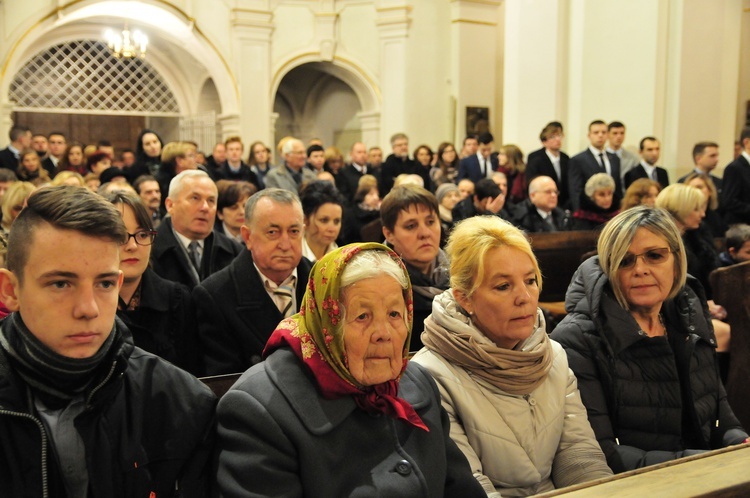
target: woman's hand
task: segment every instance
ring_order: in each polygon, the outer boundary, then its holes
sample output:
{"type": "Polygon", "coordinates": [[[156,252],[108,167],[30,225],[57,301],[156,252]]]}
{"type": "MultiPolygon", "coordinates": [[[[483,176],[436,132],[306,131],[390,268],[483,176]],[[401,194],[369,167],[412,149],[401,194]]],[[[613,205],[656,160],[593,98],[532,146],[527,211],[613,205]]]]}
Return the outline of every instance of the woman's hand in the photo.
{"type": "Polygon", "coordinates": [[[722,321],[726,319],[727,313],[724,307],[716,304],[712,299],[707,301],[711,317],[722,321]]]}

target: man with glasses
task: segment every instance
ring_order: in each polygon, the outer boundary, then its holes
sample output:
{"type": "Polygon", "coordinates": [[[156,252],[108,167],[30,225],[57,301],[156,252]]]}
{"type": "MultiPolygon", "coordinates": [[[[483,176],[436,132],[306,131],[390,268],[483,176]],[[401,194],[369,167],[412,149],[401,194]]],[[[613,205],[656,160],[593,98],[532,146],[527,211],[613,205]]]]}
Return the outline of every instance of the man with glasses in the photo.
{"type": "Polygon", "coordinates": [[[298,195],[300,185],[316,180],[316,174],[308,168],[304,167],[307,160],[306,150],[303,142],[293,137],[285,143],[282,149],[282,154],[284,157],[284,163],[272,169],[266,176],[264,181],[267,188],[279,188],[293,192],[298,195]]]}
{"type": "Polygon", "coordinates": [[[538,176],[529,183],[529,198],[517,205],[515,209],[514,224],[528,232],[553,232],[570,230],[570,213],[558,207],[559,192],[553,179],[547,176],[538,176]]]}

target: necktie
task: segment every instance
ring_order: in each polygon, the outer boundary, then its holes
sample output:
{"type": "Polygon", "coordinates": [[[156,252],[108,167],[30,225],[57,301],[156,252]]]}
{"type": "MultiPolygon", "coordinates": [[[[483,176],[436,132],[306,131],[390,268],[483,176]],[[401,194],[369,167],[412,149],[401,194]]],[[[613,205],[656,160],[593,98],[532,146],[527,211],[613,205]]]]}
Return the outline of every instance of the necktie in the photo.
{"type": "Polygon", "coordinates": [[[194,240],[189,243],[188,249],[188,253],[191,261],[198,272],[200,274],[201,261],[201,257],[199,251],[199,242],[194,240]]]}
{"type": "Polygon", "coordinates": [[[602,170],[605,172],[606,172],[606,164],[604,160],[604,156],[603,153],[600,153],[599,156],[602,170]]]}
{"type": "Polygon", "coordinates": [[[557,231],[557,229],[554,223],[553,217],[551,213],[550,214],[549,213],[545,219],[545,222],[548,224],[551,229],[551,231],[557,231]]]}
{"type": "Polygon", "coordinates": [[[294,290],[290,282],[289,284],[283,284],[279,286],[273,291],[275,295],[279,298],[278,306],[283,318],[287,318],[293,314],[292,305],[292,297],[294,290]]]}
{"type": "Polygon", "coordinates": [[[486,178],[487,176],[487,169],[486,158],[482,157],[482,178],[486,178]]]}
{"type": "Polygon", "coordinates": [[[656,169],[654,169],[651,174],[652,178],[653,181],[657,181],[658,182],[657,172],[656,169]]]}

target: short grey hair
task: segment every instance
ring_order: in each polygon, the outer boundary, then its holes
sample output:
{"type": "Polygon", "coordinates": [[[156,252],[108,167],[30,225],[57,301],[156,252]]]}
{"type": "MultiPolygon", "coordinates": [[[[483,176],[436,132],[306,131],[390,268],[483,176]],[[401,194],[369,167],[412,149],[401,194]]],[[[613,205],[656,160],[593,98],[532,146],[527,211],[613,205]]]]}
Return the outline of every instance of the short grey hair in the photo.
{"type": "Polygon", "coordinates": [[[209,175],[205,171],[198,169],[193,169],[191,170],[186,170],[178,174],[170,181],[168,194],[168,198],[174,200],[180,194],[184,187],[184,184],[187,179],[193,179],[204,178],[211,179],[209,175]]]}
{"type": "Polygon", "coordinates": [[[295,138],[291,138],[285,142],[282,148],[282,155],[286,156],[287,154],[291,153],[293,149],[295,144],[299,144],[303,146],[304,148],[304,143],[300,140],[295,138]]]}
{"type": "Polygon", "coordinates": [[[620,213],[609,221],[600,234],[597,247],[600,265],[602,269],[609,279],[610,285],[618,302],[624,309],[629,310],[629,304],[626,299],[617,274],[622,261],[627,254],[638,229],[643,228],[664,239],[667,245],[674,255],[674,275],[673,284],[667,299],[675,297],[685,284],[687,273],[687,262],[681,235],[670,214],[664,209],[645,206],[637,206],[620,213]]]}
{"type": "Polygon", "coordinates": [[[532,179],[528,186],[529,194],[536,193],[540,188],[541,183],[546,180],[550,181],[554,183],[554,181],[551,177],[542,175],[536,177],[532,179]]]}
{"type": "Polygon", "coordinates": [[[258,201],[264,198],[268,198],[275,203],[291,205],[296,205],[302,216],[302,205],[296,193],[284,189],[276,188],[267,188],[257,192],[250,197],[248,199],[245,204],[245,224],[249,226],[253,222],[254,211],[258,201]]]}
{"type": "Polygon", "coordinates": [[[605,173],[596,173],[588,179],[585,185],[584,190],[586,196],[593,199],[593,197],[596,191],[608,189],[614,191],[615,187],[614,179],[609,175],[605,173]]]}

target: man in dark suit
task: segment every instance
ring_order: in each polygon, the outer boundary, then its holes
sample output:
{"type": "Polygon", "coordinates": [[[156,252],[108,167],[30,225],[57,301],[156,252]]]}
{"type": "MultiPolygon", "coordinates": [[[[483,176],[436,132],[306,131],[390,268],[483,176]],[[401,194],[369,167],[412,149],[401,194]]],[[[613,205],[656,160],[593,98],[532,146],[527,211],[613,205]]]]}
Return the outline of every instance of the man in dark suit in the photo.
{"type": "Polygon", "coordinates": [[[494,138],[490,132],[483,133],[478,136],[478,150],[476,154],[466,157],[460,161],[458,174],[456,180],[459,181],[465,178],[472,180],[475,184],[480,180],[484,178],[491,178],[493,172],[497,170],[498,166],[498,161],[496,156],[492,157],[493,142],[494,138]]]}
{"type": "Polygon", "coordinates": [[[561,151],[563,135],[562,126],[555,121],[545,126],[540,135],[540,139],[543,145],[542,149],[529,153],[526,169],[526,179],[527,183],[539,176],[548,176],[554,180],[560,193],[558,200],[558,205],[563,208],[567,208],[569,204],[569,188],[568,184],[569,156],[561,151]]]}
{"type": "Polygon", "coordinates": [[[750,224],[750,126],[745,126],[742,131],[740,137],[740,142],[742,146],[742,151],[738,157],[724,169],[723,186],[721,200],[721,204],[727,224],[743,223],[750,224]]]}
{"type": "Polygon", "coordinates": [[[569,213],[558,207],[558,198],[559,192],[553,178],[546,176],[538,176],[529,183],[529,198],[515,206],[513,223],[520,228],[530,233],[566,231],[570,229],[569,213]]]}
{"type": "Polygon", "coordinates": [[[353,200],[358,188],[359,180],[366,174],[375,174],[369,168],[367,163],[368,153],[365,144],[361,142],[355,142],[352,146],[350,152],[351,163],[345,166],[339,173],[336,178],[336,185],[338,189],[350,205],[353,205],[353,200]]]}
{"type": "Polygon", "coordinates": [[[62,132],[51,132],[48,136],[48,156],[42,161],[42,165],[52,178],[55,175],[58,165],[64,154],[67,146],[66,137],[62,132]]]}
{"type": "Polygon", "coordinates": [[[233,181],[244,181],[252,183],[259,189],[260,187],[257,176],[246,163],[242,162],[242,155],[244,150],[244,146],[239,136],[228,137],[225,143],[226,159],[219,167],[216,171],[216,178],[233,181]]]}
{"type": "Polygon", "coordinates": [[[312,264],[302,256],[302,244],[304,220],[301,204],[295,194],[286,190],[271,188],[255,193],[245,204],[245,223],[241,228],[241,234],[247,248],[227,267],[204,281],[194,289],[193,296],[197,311],[200,338],[204,349],[204,361],[208,375],[242,372],[261,360],[262,352],[268,338],[281,320],[297,312],[301,305],[312,264]]]}
{"type": "Polygon", "coordinates": [[[603,172],[613,177],[615,184],[615,195],[618,199],[622,199],[623,193],[619,158],[614,154],[606,152],[604,148],[608,137],[608,128],[606,123],[600,119],[590,122],[588,136],[591,145],[585,150],[571,158],[569,162],[569,195],[571,211],[577,210],[580,205],[580,197],[583,193],[586,181],[595,174],[603,172]]]}
{"type": "Polygon", "coordinates": [[[408,137],[403,133],[396,133],[391,138],[391,144],[393,153],[388,156],[381,167],[381,179],[382,179],[380,195],[382,199],[392,189],[395,178],[401,174],[411,174],[417,171],[417,162],[409,158],[409,152],[408,137]]]}
{"type": "Polygon", "coordinates": [[[13,126],[10,130],[9,134],[10,144],[4,149],[0,150],[0,167],[9,169],[15,172],[18,168],[19,164],[20,152],[25,149],[31,146],[32,133],[28,127],[20,126],[13,126]]]}
{"type": "MultiPolygon", "coordinates": [[[[723,182],[722,178],[711,174],[717,167],[719,160],[719,147],[717,143],[708,141],[696,143],[692,153],[695,166],[694,172],[705,174],[709,176],[717,189],[717,192],[721,197],[723,182]]],[[[685,175],[678,180],[679,183],[684,183],[685,179],[688,175],[685,175]]]]}
{"type": "Polygon", "coordinates": [[[207,277],[228,265],[241,251],[241,246],[223,234],[213,231],[216,214],[218,193],[216,185],[204,171],[191,169],[181,172],[170,183],[169,192],[165,205],[170,217],[163,220],[157,230],[157,235],[152,246],[151,261],[154,271],[162,277],[185,285],[191,289],[207,277]]]}
{"type": "Polygon", "coordinates": [[[663,167],[656,166],[656,162],[660,159],[660,142],[654,137],[645,137],[640,141],[639,148],[641,159],[640,163],[628,171],[624,177],[624,186],[626,190],[635,180],[642,178],[647,178],[656,181],[661,185],[662,189],[669,185],[668,173],[663,167]]]}

